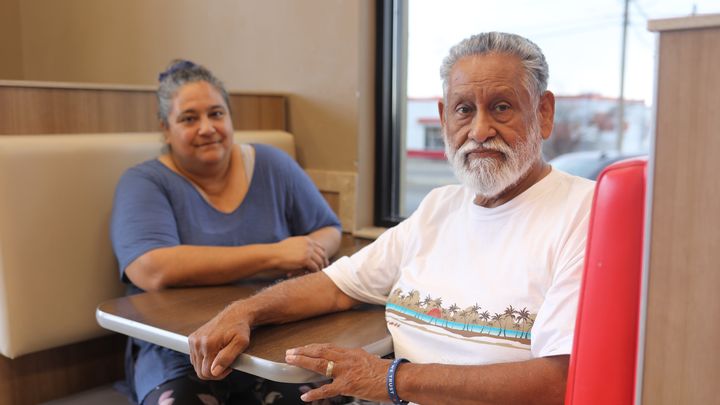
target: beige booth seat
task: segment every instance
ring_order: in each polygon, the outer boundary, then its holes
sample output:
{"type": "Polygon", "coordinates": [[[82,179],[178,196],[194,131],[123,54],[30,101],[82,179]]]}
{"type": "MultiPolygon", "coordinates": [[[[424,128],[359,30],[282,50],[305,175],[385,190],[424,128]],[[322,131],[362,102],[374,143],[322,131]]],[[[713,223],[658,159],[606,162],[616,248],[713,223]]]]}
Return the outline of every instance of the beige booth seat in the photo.
{"type": "MultiPolygon", "coordinates": [[[[0,354],[10,358],[85,340],[107,334],[95,321],[95,308],[102,301],[123,295],[124,287],[119,280],[116,261],[111,249],[108,229],[114,189],[121,174],[129,167],[158,155],[162,146],[160,133],[95,134],[0,136],[0,354]]],[[[282,131],[236,131],[236,142],[265,143],[275,145],[295,158],[293,135],[282,131]]]]}

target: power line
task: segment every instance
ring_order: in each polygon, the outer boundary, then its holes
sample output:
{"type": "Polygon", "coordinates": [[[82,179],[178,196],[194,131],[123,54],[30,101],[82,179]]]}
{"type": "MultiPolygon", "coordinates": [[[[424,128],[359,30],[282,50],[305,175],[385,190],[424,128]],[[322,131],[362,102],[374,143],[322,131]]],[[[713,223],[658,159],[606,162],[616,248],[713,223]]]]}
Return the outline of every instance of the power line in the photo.
{"type": "Polygon", "coordinates": [[[618,115],[618,126],[617,149],[618,151],[622,151],[624,132],[624,117],[625,113],[624,92],[625,83],[626,61],[627,32],[628,24],[629,6],[630,0],[624,0],[623,28],[622,33],[621,63],[620,70],[620,79],[618,115]]]}
{"type": "Polygon", "coordinates": [[[569,24],[565,25],[560,28],[542,31],[526,35],[532,38],[549,37],[559,35],[564,35],[582,33],[608,28],[614,28],[620,20],[616,15],[612,20],[598,21],[577,25],[573,25],[569,24]]]}
{"type": "Polygon", "coordinates": [[[645,21],[649,20],[649,18],[647,14],[641,6],[637,0],[631,0],[631,2],[634,6],[637,12],[643,17],[645,21]]]}
{"type": "Polygon", "coordinates": [[[645,22],[640,23],[631,21],[630,26],[632,30],[635,35],[636,39],[638,39],[643,46],[649,49],[654,50],[655,47],[654,44],[650,43],[644,35],[648,34],[648,32],[644,30],[645,22]]]}
{"type": "MultiPolygon", "coordinates": [[[[590,16],[583,18],[577,18],[569,20],[546,22],[541,25],[531,27],[527,27],[528,31],[542,34],[548,31],[547,26],[559,26],[563,27],[574,26],[584,26],[593,23],[600,23],[618,19],[618,15],[614,13],[612,14],[608,14],[601,16],[590,16]]],[[[550,29],[551,32],[556,30],[550,29]]]]}

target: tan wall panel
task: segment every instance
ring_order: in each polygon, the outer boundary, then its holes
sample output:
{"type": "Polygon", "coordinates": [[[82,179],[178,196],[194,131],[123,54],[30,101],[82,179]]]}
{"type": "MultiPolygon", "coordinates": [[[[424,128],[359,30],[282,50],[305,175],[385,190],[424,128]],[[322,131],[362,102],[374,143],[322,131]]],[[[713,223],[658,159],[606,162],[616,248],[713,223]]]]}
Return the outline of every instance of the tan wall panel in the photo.
{"type": "Polygon", "coordinates": [[[654,182],[647,307],[646,337],[644,357],[643,404],[657,405],[718,403],[716,382],[720,380],[720,351],[716,348],[720,337],[720,295],[716,292],[720,283],[720,196],[720,160],[717,156],[720,149],[720,113],[720,73],[720,28],[661,32],[660,39],[654,182]]]}
{"type": "Polygon", "coordinates": [[[19,0],[0,0],[0,62],[0,79],[22,79],[23,72],[22,63],[22,49],[19,0]]]}
{"type": "Polygon", "coordinates": [[[358,141],[356,198],[353,211],[355,216],[355,230],[368,227],[374,225],[373,211],[374,197],[375,153],[375,66],[375,57],[376,27],[374,2],[368,0],[364,5],[371,4],[371,6],[360,7],[359,28],[359,63],[358,132],[358,141]]]}
{"type": "Polygon", "coordinates": [[[299,163],[308,168],[347,171],[357,171],[359,119],[367,120],[367,114],[361,118],[358,113],[359,99],[371,97],[359,70],[367,68],[368,50],[359,25],[372,5],[370,1],[288,0],[216,0],[209,2],[190,0],[139,0],[115,1],[80,0],[23,0],[21,4],[22,40],[24,79],[81,82],[139,84],[154,84],[158,73],[172,58],[181,57],[192,59],[207,65],[233,90],[257,92],[276,92],[290,95],[290,129],[297,137],[299,163]]]}

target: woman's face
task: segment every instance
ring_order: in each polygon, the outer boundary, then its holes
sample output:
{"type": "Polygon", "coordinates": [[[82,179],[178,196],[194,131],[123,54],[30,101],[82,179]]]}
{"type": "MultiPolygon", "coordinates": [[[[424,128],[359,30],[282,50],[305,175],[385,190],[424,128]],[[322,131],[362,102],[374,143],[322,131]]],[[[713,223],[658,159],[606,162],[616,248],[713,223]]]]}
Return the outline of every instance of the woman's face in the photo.
{"type": "Polygon", "coordinates": [[[200,81],[186,84],[179,89],[172,101],[167,124],[164,129],[165,142],[169,145],[171,154],[175,162],[186,169],[200,169],[229,159],[233,142],[233,129],[228,108],[220,92],[207,82],[200,81]]]}

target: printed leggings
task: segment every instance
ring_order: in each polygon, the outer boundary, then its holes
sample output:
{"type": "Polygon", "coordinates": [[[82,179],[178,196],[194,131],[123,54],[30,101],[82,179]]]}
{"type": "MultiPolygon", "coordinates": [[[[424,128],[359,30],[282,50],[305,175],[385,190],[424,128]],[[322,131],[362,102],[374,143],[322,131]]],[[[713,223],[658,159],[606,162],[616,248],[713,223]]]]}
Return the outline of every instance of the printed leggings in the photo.
{"type": "MultiPolygon", "coordinates": [[[[296,384],[280,383],[258,378],[252,384],[248,384],[246,380],[239,384],[230,377],[221,381],[208,381],[200,380],[194,372],[181,377],[161,384],[148,394],[142,402],[142,405],[262,405],[308,405],[300,399],[300,395],[318,385],[310,384],[296,384]]],[[[322,402],[322,404],[344,404],[352,402],[352,398],[344,397],[336,397],[322,402]]]]}

